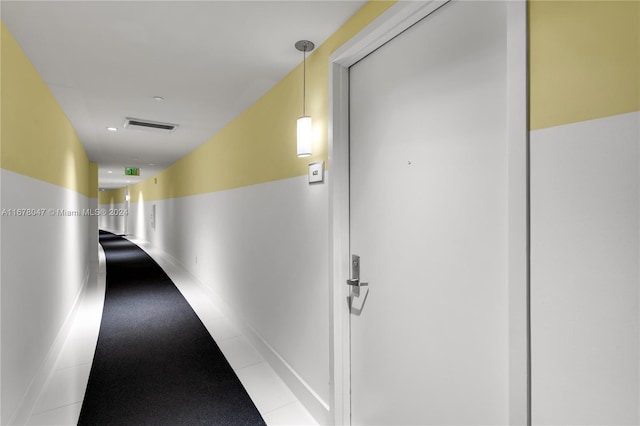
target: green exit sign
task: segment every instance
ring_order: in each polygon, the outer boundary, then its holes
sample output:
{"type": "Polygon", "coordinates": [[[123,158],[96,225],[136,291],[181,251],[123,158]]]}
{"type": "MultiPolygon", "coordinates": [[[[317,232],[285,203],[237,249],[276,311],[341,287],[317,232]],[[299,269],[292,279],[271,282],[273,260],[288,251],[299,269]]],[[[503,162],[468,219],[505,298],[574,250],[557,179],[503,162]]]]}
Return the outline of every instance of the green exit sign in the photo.
{"type": "Polygon", "coordinates": [[[140,176],[140,169],[138,168],[128,167],[126,168],[125,169],[125,175],[128,176],[140,176]]]}

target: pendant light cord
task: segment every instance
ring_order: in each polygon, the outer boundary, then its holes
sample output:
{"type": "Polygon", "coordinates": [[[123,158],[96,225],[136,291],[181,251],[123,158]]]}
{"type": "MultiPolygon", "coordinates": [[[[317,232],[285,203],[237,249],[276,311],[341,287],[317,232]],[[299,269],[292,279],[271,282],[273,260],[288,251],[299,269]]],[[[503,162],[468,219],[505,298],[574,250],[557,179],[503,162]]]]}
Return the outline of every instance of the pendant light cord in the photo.
{"type": "Polygon", "coordinates": [[[303,117],[307,116],[306,115],[306,53],[312,51],[315,47],[314,43],[308,40],[299,40],[295,45],[296,49],[303,52],[303,117]]]}
{"type": "Polygon", "coordinates": [[[303,51],[303,116],[306,116],[306,45],[303,51]]]}

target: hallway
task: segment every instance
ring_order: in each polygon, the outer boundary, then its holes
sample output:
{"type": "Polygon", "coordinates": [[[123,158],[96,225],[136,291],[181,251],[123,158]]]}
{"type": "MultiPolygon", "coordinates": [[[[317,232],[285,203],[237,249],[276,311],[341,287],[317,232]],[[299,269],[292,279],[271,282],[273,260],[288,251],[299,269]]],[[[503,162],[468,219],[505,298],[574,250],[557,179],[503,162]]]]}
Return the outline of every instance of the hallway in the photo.
{"type": "MultiPolygon", "coordinates": [[[[273,370],[253,347],[249,341],[214,304],[204,291],[197,279],[175,263],[170,257],[157,250],[153,251],[146,246],[147,253],[160,265],[192,307],[221,350],[266,423],[270,425],[313,425],[317,424],[273,370]]],[[[27,425],[76,425],[78,421],[96,345],[106,288],[106,262],[104,250],[101,245],[99,267],[95,275],[95,285],[88,289],[75,315],[75,319],[53,373],[40,396],[27,425]]],[[[164,422],[141,416],[135,421],[114,421],[118,424],[236,424],[238,419],[214,423],[189,421],[185,423],[170,421],[164,422]]],[[[144,248],[144,242],[138,241],[138,245],[144,248]]],[[[107,234],[107,245],[109,239],[114,237],[107,234]]],[[[162,337],[170,339],[171,335],[162,337]]],[[[215,418],[209,414],[208,419],[215,418]]]]}
{"type": "Polygon", "coordinates": [[[150,254],[174,282],[228,361],[267,424],[349,424],[640,425],[640,1],[351,0],[319,1],[1,1],[0,234],[0,425],[74,424],[79,418],[96,345],[105,289],[105,254],[98,251],[98,229],[124,236],[150,254]],[[311,118],[311,153],[302,129],[311,118]],[[296,49],[305,39],[316,44],[312,51],[296,49]]]}

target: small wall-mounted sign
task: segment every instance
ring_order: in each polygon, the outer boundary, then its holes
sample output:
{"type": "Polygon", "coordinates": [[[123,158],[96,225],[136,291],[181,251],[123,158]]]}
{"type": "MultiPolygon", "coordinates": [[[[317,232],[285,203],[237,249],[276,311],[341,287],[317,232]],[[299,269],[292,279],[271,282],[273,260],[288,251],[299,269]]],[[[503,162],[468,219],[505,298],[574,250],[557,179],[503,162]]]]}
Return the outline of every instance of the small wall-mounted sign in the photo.
{"type": "Polygon", "coordinates": [[[324,178],[324,160],[319,162],[311,163],[309,165],[309,183],[319,183],[323,182],[324,178]]]}
{"type": "Polygon", "coordinates": [[[140,168],[128,167],[126,168],[125,169],[125,175],[128,176],[140,176],[140,168]]]}

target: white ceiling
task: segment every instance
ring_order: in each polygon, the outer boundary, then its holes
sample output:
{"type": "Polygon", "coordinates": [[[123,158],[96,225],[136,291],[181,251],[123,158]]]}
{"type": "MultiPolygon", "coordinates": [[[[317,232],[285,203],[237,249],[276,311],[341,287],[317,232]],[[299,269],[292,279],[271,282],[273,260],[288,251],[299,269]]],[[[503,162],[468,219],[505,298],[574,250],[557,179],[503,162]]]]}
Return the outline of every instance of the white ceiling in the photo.
{"type": "Polygon", "coordinates": [[[50,88],[76,130],[91,161],[99,163],[99,184],[101,188],[116,188],[150,177],[202,144],[258,99],[302,60],[302,53],[294,49],[295,42],[302,39],[312,40],[318,47],[367,1],[39,1],[1,1],[0,5],[0,17],[50,88]],[[179,124],[177,130],[170,134],[136,131],[122,128],[126,117],[179,124]],[[141,178],[125,177],[123,168],[136,166],[142,169],[141,178]],[[106,131],[109,126],[118,127],[118,132],[106,131]],[[162,96],[164,101],[153,100],[154,96],[162,96]]]}

